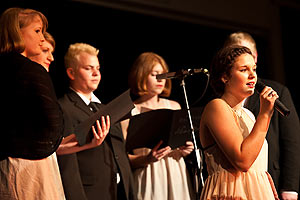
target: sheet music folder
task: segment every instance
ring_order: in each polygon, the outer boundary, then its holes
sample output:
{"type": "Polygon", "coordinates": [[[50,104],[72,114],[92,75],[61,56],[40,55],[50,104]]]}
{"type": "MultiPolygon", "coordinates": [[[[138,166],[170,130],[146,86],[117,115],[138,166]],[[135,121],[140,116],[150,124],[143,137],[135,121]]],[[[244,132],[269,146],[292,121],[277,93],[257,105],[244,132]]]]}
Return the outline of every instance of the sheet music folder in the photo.
{"type": "Polygon", "coordinates": [[[112,125],[119,121],[131,111],[134,107],[134,105],[131,99],[130,95],[130,91],[128,88],[128,90],[121,94],[121,95],[114,99],[106,105],[100,107],[98,111],[86,120],[78,125],[75,129],[76,140],[77,139],[80,146],[86,144],[88,139],[88,134],[91,129],[92,125],[94,125],[97,119],[100,119],[102,115],[103,116],[109,115],[110,117],[110,121],[111,125],[112,125]]]}
{"type": "MultiPolygon", "coordinates": [[[[185,145],[186,141],[192,141],[192,133],[187,109],[177,110],[163,109],[159,109],[142,113],[134,116],[130,118],[127,134],[126,143],[126,149],[129,153],[133,149],[145,147],[152,149],[160,140],[163,140],[161,147],[165,146],[169,146],[173,149],[185,145]]],[[[199,130],[200,120],[203,108],[200,107],[190,109],[194,128],[194,134],[199,134],[199,130]]]]}

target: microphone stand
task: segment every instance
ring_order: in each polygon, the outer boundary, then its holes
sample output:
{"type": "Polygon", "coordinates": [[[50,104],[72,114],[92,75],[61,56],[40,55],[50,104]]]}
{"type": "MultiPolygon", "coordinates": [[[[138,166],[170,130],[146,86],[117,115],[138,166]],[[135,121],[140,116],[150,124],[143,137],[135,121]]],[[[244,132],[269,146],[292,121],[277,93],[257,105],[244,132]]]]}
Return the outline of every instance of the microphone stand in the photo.
{"type": "Polygon", "coordinates": [[[199,192],[199,180],[197,174],[198,170],[199,172],[201,184],[201,188],[203,188],[204,184],[202,172],[202,167],[203,167],[201,163],[203,161],[202,158],[202,153],[200,153],[200,149],[198,149],[195,136],[193,123],[192,122],[191,114],[187,97],[184,78],[188,76],[187,75],[183,75],[178,78],[181,80],[181,84],[180,85],[182,86],[185,99],[186,106],[188,114],[189,121],[192,134],[193,141],[195,150],[195,155],[197,163],[197,170],[195,171],[194,184],[195,182],[196,198],[199,199],[200,197],[199,192]]]}

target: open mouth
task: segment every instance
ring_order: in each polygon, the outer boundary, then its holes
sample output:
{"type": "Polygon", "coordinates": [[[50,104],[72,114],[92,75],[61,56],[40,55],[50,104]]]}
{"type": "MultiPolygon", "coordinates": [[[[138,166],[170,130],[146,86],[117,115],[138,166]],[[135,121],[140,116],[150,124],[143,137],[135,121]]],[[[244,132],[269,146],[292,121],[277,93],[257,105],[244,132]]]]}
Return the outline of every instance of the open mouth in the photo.
{"type": "Polygon", "coordinates": [[[247,85],[251,87],[255,87],[255,82],[250,82],[245,85],[247,85]]]}

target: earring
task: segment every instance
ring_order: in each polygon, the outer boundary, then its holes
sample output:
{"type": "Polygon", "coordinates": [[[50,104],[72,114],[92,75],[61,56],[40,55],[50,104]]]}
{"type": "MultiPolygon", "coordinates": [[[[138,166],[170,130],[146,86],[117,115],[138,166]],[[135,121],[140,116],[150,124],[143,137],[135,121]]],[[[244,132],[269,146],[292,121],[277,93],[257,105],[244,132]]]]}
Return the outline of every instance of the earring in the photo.
{"type": "Polygon", "coordinates": [[[225,85],[228,81],[225,77],[222,77],[221,80],[225,85]]]}

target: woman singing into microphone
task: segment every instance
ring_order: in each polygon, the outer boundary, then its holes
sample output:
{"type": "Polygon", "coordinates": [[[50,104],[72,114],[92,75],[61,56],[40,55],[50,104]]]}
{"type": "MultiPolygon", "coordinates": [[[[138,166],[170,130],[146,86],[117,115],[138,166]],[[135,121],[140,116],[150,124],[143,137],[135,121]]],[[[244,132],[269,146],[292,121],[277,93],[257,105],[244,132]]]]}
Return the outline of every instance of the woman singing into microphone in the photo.
{"type": "Polygon", "coordinates": [[[267,172],[267,160],[268,152],[266,136],[270,120],[273,114],[274,101],[279,97],[276,92],[270,87],[265,87],[260,94],[261,107],[260,112],[256,120],[251,112],[242,106],[244,100],[253,94],[257,80],[256,65],[250,50],[246,47],[238,46],[227,46],[220,50],[213,60],[210,71],[211,77],[211,85],[215,92],[217,97],[209,102],[206,106],[202,115],[200,126],[200,140],[203,147],[209,176],[206,180],[200,199],[262,199],[266,200],[275,199],[279,199],[273,183],[271,177],[267,172]]]}

